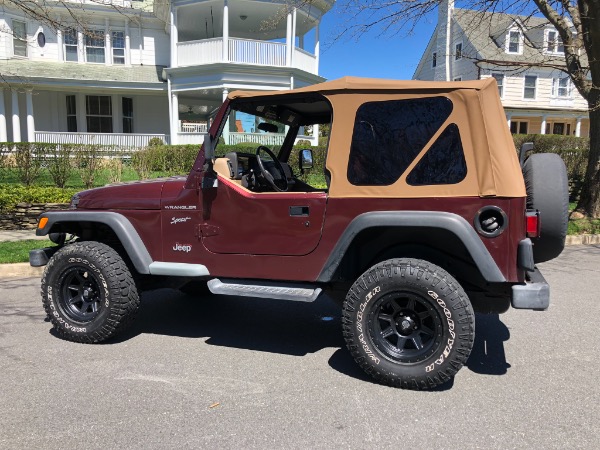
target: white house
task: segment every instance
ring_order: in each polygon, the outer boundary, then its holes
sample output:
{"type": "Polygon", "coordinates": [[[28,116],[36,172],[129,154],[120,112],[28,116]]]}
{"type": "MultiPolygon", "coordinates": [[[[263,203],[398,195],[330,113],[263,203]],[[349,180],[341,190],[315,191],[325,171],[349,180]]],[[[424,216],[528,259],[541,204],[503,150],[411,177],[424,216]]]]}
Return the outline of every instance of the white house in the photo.
{"type": "MultiPolygon", "coordinates": [[[[287,9],[287,0],[108,0],[104,2],[85,0],[71,0],[67,2],[45,1],[49,16],[58,26],[34,20],[19,9],[10,9],[5,5],[0,11],[0,142],[10,141],[96,143],[136,147],[144,145],[154,136],[173,144],[200,143],[214,114],[229,91],[238,89],[261,90],[289,89],[324,81],[319,75],[319,24],[322,17],[333,5],[334,0],[323,0],[302,8],[287,9]]],[[[230,143],[246,140],[256,141],[261,136],[243,136],[234,129],[229,135],[230,143]]]]}
{"type": "Polygon", "coordinates": [[[564,47],[556,30],[545,18],[520,16],[498,13],[483,13],[471,10],[455,9],[453,0],[440,1],[438,13],[438,23],[412,78],[420,80],[472,80],[494,76],[497,81],[509,128],[513,134],[552,134],[582,136],[589,136],[589,123],[587,103],[577,92],[567,74],[556,68],[564,65],[564,47]]]}

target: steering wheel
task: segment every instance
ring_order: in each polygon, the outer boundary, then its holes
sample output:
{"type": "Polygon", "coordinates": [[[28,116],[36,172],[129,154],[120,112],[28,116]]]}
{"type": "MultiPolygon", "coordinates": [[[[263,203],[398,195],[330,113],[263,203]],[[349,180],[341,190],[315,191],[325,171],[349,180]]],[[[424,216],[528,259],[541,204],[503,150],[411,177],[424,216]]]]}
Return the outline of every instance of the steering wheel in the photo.
{"type": "Polygon", "coordinates": [[[261,145],[257,148],[256,153],[256,157],[258,165],[262,175],[273,188],[274,189],[279,192],[285,192],[289,189],[289,185],[286,174],[283,167],[281,163],[269,148],[261,145]],[[260,151],[264,151],[273,161],[275,167],[279,173],[281,177],[280,179],[276,180],[270,172],[266,170],[260,156],[260,151]],[[277,185],[277,181],[281,181],[281,187],[277,185]]]}

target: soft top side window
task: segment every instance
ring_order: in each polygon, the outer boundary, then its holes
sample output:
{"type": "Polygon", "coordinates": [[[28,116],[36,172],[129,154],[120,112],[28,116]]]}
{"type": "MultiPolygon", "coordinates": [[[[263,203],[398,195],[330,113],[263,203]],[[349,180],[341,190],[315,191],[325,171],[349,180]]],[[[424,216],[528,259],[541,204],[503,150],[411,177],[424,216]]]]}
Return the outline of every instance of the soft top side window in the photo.
{"type": "Polygon", "coordinates": [[[360,106],[356,115],[347,171],[348,181],[354,185],[390,185],[396,182],[420,152],[450,115],[453,107],[452,102],[445,96],[415,99],[369,102],[360,106]]]}

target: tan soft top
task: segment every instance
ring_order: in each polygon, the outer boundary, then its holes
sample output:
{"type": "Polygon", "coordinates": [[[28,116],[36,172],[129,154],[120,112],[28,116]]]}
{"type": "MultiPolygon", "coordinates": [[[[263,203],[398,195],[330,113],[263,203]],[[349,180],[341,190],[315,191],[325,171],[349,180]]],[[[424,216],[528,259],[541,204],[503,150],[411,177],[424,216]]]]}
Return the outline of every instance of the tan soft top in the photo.
{"type": "Polygon", "coordinates": [[[472,196],[499,197],[525,197],[526,191],[520,167],[499,95],[495,79],[454,82],[403,81],[345,77],[340,79],[286,91],[234,91],[229,94],[229,99],[277,96],[302,93],[319,93],[329,100],[333,109],[333,119],[326,166],[331,173],[331,182],[329,193],[331,197],[380,197],[395,198],[472,196]],[[347,175],[349,155],[356,112],[361,105],[367,102],[424,98],[443,96],[452,101],[453,109],[449,117],[404,173],[394,184],[387,186],[355,186],[348,182],[347,175]],[[406,177],[425,154],[450,122],[458,125],[467,165],[467,175],[460,183],[445,185],[411,186],[406,183],[406,177]]]}

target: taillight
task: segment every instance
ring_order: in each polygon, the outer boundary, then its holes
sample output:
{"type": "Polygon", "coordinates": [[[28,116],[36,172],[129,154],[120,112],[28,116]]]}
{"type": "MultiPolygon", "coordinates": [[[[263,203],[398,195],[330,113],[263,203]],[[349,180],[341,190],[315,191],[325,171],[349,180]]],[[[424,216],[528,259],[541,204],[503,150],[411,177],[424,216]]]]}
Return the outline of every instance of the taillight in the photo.
{"type": "Polygon", "coordinates": [[[540,218],[539,211],[526,211],[526,231],[527,237],[539,237],[540,233],[541,220],[540,218]]]}

